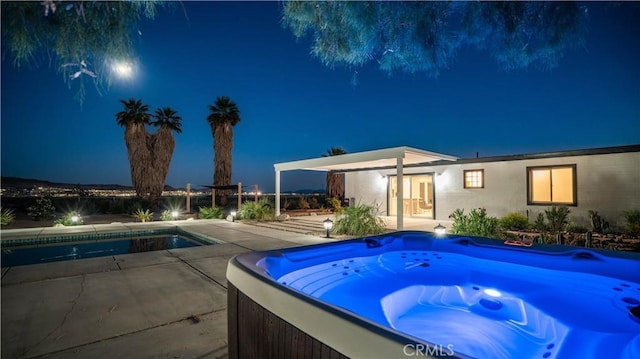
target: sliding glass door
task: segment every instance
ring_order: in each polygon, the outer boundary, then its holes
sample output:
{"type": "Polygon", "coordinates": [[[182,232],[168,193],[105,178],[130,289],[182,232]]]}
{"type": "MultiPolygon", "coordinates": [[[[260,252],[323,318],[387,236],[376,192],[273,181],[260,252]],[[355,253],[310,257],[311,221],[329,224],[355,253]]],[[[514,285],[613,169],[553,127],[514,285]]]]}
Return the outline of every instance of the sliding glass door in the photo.
{"type": "MultiPolygon", "coordinates": [[[[402,212],[404,216],[415,216],[433,218],[433,205],[434,201],[433,178],[433,174],[424,174],[420,175],[403,175],[403,187],[402,212]]],[[[389,182],[388,201],[389,215],[394,216],[398,214],[398,203],[397,176],[389,176],[389,182]]]]}

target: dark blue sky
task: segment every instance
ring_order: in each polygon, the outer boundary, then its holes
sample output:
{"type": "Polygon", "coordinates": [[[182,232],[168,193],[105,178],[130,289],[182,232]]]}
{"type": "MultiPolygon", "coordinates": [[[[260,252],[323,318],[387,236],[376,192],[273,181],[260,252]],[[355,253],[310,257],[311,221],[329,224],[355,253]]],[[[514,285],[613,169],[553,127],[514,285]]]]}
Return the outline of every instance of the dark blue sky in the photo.
{"type": "MultiPolygon", "coordinates": [[[[241,110],[241,122],[234,128],[233,179],[249,185],[258,184],[263,192],[274,191],[274,163],[318,157],[335,145],[352,152],[404,145],[461,157],[490,156],[634,144],[640,143],[640,36],[640,10],[637,3],[617,5],[588,3],[590,18],[585,46],[569,51],[554,70],[529,69],[509,72],[502,71],[488,53],[470,49],[459,52],[455,62],[437,78],[399,73],[390,76],[378,70],[374,64],[359,69],[325,67],[310,55],[310,40],[298,40],[280,25],[280,2],[240,3],[211,2],[207,3],[184,2],[188,20],[179,7],[171,13],[161,12],[154,21],[142,21],[137,45],[138,71],[132,80],[115,82],[108,92],[99,95],[89,82],[83,106],[73,99],[77,88],[69,89],[55,71],[47,66],[14,68],[5,53],[2,60],[1,147],[1,175],[75,183],[104,183],[131,184],[123,128],[116,125],[115,114],[123,109],[119,99],[140,98],[153,109],[170,105],[183,117],[183,133],[175,135],[177,143],[166,184],[181,188],[188,182],[195,186],[212,183],[213,163],[212,136],[206,118],[217,96],[229,96],[241,110]],[[350,83],[355,69],[358,73],[358,85],[350,83]]],[[[324,173],[283,173],[283,189],[324,188],[324,173]]]]}

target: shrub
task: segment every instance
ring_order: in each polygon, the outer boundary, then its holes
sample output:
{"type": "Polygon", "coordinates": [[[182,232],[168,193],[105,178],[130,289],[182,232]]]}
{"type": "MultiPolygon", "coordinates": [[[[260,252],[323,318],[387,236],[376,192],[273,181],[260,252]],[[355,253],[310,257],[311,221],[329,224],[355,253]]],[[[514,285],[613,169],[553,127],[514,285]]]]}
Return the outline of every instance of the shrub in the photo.
{"type": "Polygon", "coordinates": [[[342,208],[340,200],[334,197],[329,197],[331,198],[327,198],[326,202],[326,206],[330,209],[335,212],[339,212],[342,208]]]}
{"type": "Polygon", "coordinates": [[[164,210],[161,214],[161,220],[164,221],[171,221],[179,219],[177,218],[179,217],[174,218],[173,213],[173,211],[169,210],[164,210]]]}
{"type": "Polygon", "coordinates": [[[287,197],[284,200],[281,208],[284,210],[289,210],[292,205],[292,204],[287,197]]]}
{"type": "Polygon", "coordinates": [[[298,208],[302,210],[310,209],[310,205],[306,198],[304,197],[300,197],[298,201],[298,208]]]}
{"type": "Polygon", "coordinates": [[[577,225],[574,223],[569,223],[566,228],[567,232],[576,233],[585,233],[589,231],[589,229],[585,227],[578,225],[577,225]]]}
{"type": "Polygon", "coordinates": [[[545,217],[543,213],[538,213],[536,217],[536,219],[533,224],[533,228],[538,231],[542,232],[546,230],[547,228],[547,226],[545,222],[545,217]]]}
{"type": "Polygon", "coordinates": [[[126,213],[135,213],[139,211],[144,211],[145,208],[151,208],[152,206],[151,201],[144,199],[134,198],[136,199],[134,199],[128,203],[128,207],[126,211],[126,213]]]}
{"type": "Polygon", "coordinates": [[[203,219],[220,219],[224,218],[224,212],[223,208],[219,207],[199,207],[198,218],[203,219]]]}
{"type": "Polygon", "coordinates": [[[640,210],[632,210],[624,211],[623,213],[626,221],[625,230],[628,234],[635,236],[640,236],[640,210]]]}
{"type": "Polygon", "coordinates": [[[153,214],[149,209],[145,210],[139,208],[139,209],[136,210],[132,216],[141,222],[150,222],[152,218],[153,214]]]}
{"type": "Polygon", "coordinates": [[[113,200],[109,201],[108,205],[104,207],[106,207],[105,211],[106,213],[115,214],[124,214],[128,212],[127,209],[127,201],[123,198],[114,198],[113,200]]]}
{"type": "Polygon", "coordinates": [[[333,232],[337,234],[342,234],[356,236],[360,236],[383,233],[385,230],[385,226],[384,221],[377,216],[377,210],[375,207],[366,205],[359,204],[351,207],[345,207],[341,212],[336,215],[333,232]]]}
{"type": "Polygon", "coordinates": [[[529,229],[530,225],[526,216],[521,213],[517,212],[513,212],[506,215],[499,220],[500,227],[505,230],[524,230],[529,229]]]}
{"type": "Polygon", "coordinates": [[[270,203],[266,198],[262,198],[257,202],[248,202],[243,204],[238,214],[241,219],[271,220],[275,218],[275,213],[270,203]]]}
{"type": "Polygon", "coordinates": [[[3,226],[9,225],[11,223],[15,220],[15,214],[13,209],[11,209],[3,208],[0,212],[0,224],[3,226]]]}
{"type": "Polygon", "coordinates": [[[457,209],[449,216],[454,222],[451,228],[452,233],[457,234],[477,236],[495,238],[499,237],[498,222],[498,218],[489,216],[486,213],[486,209],[482,208],[475,209],[474,207],[467,216],[462,209],[457,209]]]}
{"type": "Polygon", "coordinates": [[[307,201],[309,204],[310,209],[319,209],[320,207],[320,205],[317,198],[315,197],[309,197],[307,200],[307,201]]]}
{"type": "Polygon", "coordinates": [[[27,208],[29,216],[34,220],[45,220],[53,218],[55,210],[55,208],[52,203],[51,199],[48,197],[41,197],[37,199],[35,204],[27,208]]]}
{"type": "Polygon", "coordinates": [[[598,213],[597,211],[589,210],[588,212],[593,232],[598,233],[602,233],[609,228],[609,223],[602,218],[598,213]]]}
{"type": "Polygon", "coordinates": [[[56,225],[60,225],[69,226],[79,225],[83,224],[83,220],[79,213],[76,211],[70,211],[62,217],[54,221],[55,226],[56,225]],[[74,222],[74,218],[75,216],[75,220],[74,222]]]}
{"type": "Polygon", "coordinates": [[[552,206],[545,210],[545,215],[548,222],[548,226],[549,230],[553,233],[558,233],[564,231],[568,223],[568,215],[570,212],[569,208],[565,206],[552,206]]]}

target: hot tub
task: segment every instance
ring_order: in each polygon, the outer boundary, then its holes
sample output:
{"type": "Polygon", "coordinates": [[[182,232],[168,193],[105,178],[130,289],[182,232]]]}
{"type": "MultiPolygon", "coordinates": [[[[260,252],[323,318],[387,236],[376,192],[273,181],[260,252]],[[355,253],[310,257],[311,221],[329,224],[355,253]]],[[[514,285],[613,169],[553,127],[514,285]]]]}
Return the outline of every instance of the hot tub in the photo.
{"type": "Polygon", "coordinates": [[[297,248],[241,254],[230,261],[227,271],[228,299],[229,352],[231,358],[331,357],[376,358],[426,357],[522,358],[640,358],[640,253],[600,251],[564,246],[547,246],[519,247],[484,238],[447,236],[439,237],[427,232],[405,231],[379,236],[297,248]]]}

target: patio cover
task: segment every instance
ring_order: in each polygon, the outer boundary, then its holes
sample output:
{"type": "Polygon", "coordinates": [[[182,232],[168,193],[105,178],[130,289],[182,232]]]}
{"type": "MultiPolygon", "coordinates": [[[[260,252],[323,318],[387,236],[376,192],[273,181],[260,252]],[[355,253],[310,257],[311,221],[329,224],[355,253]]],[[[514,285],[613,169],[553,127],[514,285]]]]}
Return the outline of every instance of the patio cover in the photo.
{"type": "MultiPolygon", "coordinates": [[[[284,171],[299,170],[332,171],[348,171],[367,170],[379,168],[396,168],[398,180],[398,208],[402,208],[403,190],[403,170],[405,165],[409,165],[425,163],[442,160],[456,161],[458,158],[451,156],[404,146],[391,148],[383,149],[310,159],[287,162],[274,164],[276,175],[275,181],[276,193],[276,215],[280,215],[280,172],[284,171]]],[[[403,228],[403,214],[399,211],[397,218],[397,225],[399,230],[403,228]]]]}

